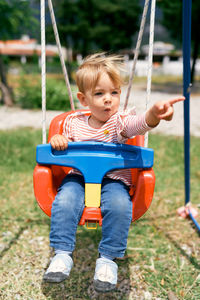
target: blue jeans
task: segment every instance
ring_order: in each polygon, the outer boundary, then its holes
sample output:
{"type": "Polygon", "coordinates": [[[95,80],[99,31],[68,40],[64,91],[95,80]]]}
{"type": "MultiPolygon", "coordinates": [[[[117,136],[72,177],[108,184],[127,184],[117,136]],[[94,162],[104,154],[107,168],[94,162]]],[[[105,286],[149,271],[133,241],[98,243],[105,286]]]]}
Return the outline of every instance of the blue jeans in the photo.
{"type": "MultiPolygon", "coordinates": [[[[113,180],[108,178],[104,178],[102,183],[101,196],[101,210],[103,218],[102,225],[102,238],[99,245],[99,253],[102,255],[107,255],[113,257],[123,257],[127,246],[128,233],[132,217],[132,202],[129,193],[129,189],[121,180],[113,180]]],[[[64,179],[59,189],[52,206],[51,226],[50,237],[50,246],[56,249],[72,252],[75,247],[77,227],[84,208],[84,180],[82,176],[73,174],[75,175],[67,175],[64,179]]]]}

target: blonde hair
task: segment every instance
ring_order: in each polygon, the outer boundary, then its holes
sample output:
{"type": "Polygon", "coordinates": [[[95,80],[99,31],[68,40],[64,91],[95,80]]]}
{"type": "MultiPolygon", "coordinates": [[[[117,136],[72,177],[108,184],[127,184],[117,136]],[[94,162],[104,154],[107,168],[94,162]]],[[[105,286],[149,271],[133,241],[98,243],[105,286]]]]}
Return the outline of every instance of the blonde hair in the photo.
{"type": "Polygon", "coordinates": [[[120,74],[120,70],[122,69],[122,57],[118,55],[107,55],[106,56],[104,52],[103,53],[99,53],[91,55],[86,57],[76,73],[76,81],[79,91],[83,93],[88,90],[94,90],[102,73],[107,73],[110,78],[113,82],[116,87],[120,88],[123,83],[123,80],[120,74]]]}

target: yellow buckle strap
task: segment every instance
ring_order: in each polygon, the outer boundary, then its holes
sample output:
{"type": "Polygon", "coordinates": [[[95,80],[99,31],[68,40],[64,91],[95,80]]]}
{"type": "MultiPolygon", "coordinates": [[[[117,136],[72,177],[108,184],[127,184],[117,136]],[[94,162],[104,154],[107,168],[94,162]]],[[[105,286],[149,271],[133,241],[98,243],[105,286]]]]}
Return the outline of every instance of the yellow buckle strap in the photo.
{"type": "Polygon", "coordinates": [[[88,207],[100,207],[101,195],[101,184],[91,183],[86,183],[85,186],[85,206],[88,207]]]}

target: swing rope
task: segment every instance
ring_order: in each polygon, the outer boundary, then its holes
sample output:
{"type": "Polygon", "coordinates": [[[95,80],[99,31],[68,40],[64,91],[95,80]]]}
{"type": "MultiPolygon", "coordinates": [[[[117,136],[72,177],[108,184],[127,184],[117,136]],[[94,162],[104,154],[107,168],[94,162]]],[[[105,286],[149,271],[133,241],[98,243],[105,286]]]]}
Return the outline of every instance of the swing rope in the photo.
{"type": "Polygon", "coordinates": [[[150,0],[145,0],[145,2],[142,16],[140,28],[138,36],[138,40],[137,41],[136,46],[133,63],[130,75],[129,80],[126,97],[125,99],[124,110],[124,112],[127,108],[128,102],[131,90],[132,84],[134,78],[136,65],[138,58],[139,53],[142,40],[144,29],[146,21],[147,14],[150,0]]]}
{"type": "Polygon", "coordinates": [[[41,80],[42,98],[42,143],[45,144],[46,144],[46,56],[45,29],[45,0],[41,0],[41,43],[41,80]]]}
{"type": "MultiPolygon", "coordinates": [[[[40,18],[41,30],[41,79],[42,101],[42,143],[45,144],[47,140],[46,135],[47,137],[46,130],[46,48],[45,27],[45,0],[40,0],[40,6],[41,14],[40,18]]],[[[53,6],[51,0],[48,0],[49,9],[53,28],[60,59],[63,72],[65,81],[67,88],[70,101],[71,109],[71,110],[75,110],[74,105],[72,93],[69,81],[67,70],[66,68],[61,46],[58,32],[54,13],[53,6]]]]}
{"type": "Polygon", "coordinates": [[[60,59],[63,72],[65,81],[67,88],[70,101],[71,109],[73,111],[75,110],[72,93],[69,81],[69,79],[67,71],[65,64],[64,57],[63,57],[61,45],[59,36],[57,28],[56,21],[54,13],[53,5],[51,0],[48,0],[48,4],[51,18],[53,28],[56,42],[58,49],[60,59]]]}
{"type": "MultiPolygon", "coordinates": [[[[151,8],[150,23],[149,44],[148,60],[147,77],[146,101],[146,107],[145,111],[147,111],[149,106],[150,101],[151,89],[152,68],[153,62],[153,52],[154,34],[155,20],[155,16],[156,0],[151,0],[151,8]]],[[[127,92],[125,100],[124,109],[125,111],[127,108],[128,102],[131,90],[132,84],[134,78],[136,65],[138,58],[139,53],[142,39],[146,20],[150,0],[145,0],[145,1],[141,23],[137,41],[135,53],[131,72],[128,85],[127,92]]],[[[145,135],[144,147],[148,147],[148,131],[145,135]]]]}
{"type": "MultiPolygon", "coordinates": [[[[148,64],[147,75],[147,84],[146,103],[146,112],[148,109],[150,101],[151,89],[152,74],[153,60],[153,52],[154,36],[155,18],[156,0],[152,0],[151,4],[151,8],[150,25],[149,44],[148,64]]],[[[145,135],[144,146],[147,147],[148,147],[148,131],[145,135]]]]}

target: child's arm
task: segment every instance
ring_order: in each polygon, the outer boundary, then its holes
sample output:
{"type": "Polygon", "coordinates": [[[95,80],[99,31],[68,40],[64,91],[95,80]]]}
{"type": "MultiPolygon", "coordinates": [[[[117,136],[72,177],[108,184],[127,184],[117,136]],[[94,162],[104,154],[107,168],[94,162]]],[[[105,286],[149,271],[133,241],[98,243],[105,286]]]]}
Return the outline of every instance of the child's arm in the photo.
{"type": "Polygon", "coordinates": [[[170,100],[165,101],[161,101],[154,104],[146,113],[145,118],[147,125],[151,127],[155,127],[159,124],[160,120],[164,120],[169,121],[172,119],[174,111],[173,106],[176,102],[184,101],[185,99],[185,97],[181,96],[170,100]]]}
{"type": "Polygon", "coordinates": [[[173,106],[176,102],[180,102],[186,99],[182,96],[179,97],[170,100],[157,102],[145,113],[141,115],[135,116],[137,115],[130,114],[122,120],[123,120],[123,128],[122,130],[120,125],[119,127],[118,140],[119,142],[123,142],[128,138],[139,135],[143,135],[148,131],[153,128],[157,126],[162,119],[165,120],[169,121],[172,119],[174,111],[173,106]]]}
{"type": "Polygon", "coordinates": [[[52,147],[56,150],[65,150],[68,146],[68,140],[63,135],[57,134],[55,135],[50,139],[50,143],[52,147]]]}

